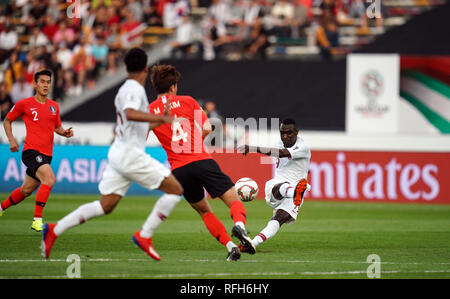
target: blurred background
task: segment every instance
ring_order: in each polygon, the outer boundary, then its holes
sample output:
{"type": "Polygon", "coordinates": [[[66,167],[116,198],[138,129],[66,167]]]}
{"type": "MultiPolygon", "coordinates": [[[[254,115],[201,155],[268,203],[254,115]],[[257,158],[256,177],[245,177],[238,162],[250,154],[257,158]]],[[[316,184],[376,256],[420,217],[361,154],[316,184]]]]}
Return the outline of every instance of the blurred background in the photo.
{"type": "MultiPolygon", "coordinates": [[[[182,72],[178,93],[193,96],[212,119],[221,120],[223,133],[207,140],[223,170],[236,180],[242,177],[252,177],[259,183],[259,198],[264,196],[264,182],[272,177],[274,161],[256,154],[245,157],[231,150],[238,144],[273,145],[279,138],[279,120],[288,117],[295,119],[300,129],[300,135],[311,146],[312,154],[310,180],[313,189],[308,195],[312,199],[329,200],[435,203],[450,204],[450,78],[450,5],[444,0],[130,0],[66,0],[2,0],[0,4],[0,102],[2,121],[16,101],[33,95],[32,75],[42,67],[53,70],[53,86],[50,98],[59,102],[64,127],[74,127],[75,136],[69,140],[55,136],[53,168],[57,177],[54,193],[97,193],[97,186],[106,163],[106,153],[112,140],[115,120],[114,97],[127,75],[121,60],[128,48],[139,46],[147,50],[150,66],[157,62],[173,64],[182,72]]],[[[25,172],[18,153],[10,153],[5,133],[0,129],[0,192],[9,192],[22,183],[25,172]]],[[[166,155],[152,134],[147,152],[166,164],[166,155]]],[[[12,125],[16,139],[23,144],[26,129],[20,120],[12,125]]],[[[147,81],[148,101],[155,100],[156,94],[147,81]]],[[[146,190],[133,185],[130,194],[149,194],[146,190]]]]}

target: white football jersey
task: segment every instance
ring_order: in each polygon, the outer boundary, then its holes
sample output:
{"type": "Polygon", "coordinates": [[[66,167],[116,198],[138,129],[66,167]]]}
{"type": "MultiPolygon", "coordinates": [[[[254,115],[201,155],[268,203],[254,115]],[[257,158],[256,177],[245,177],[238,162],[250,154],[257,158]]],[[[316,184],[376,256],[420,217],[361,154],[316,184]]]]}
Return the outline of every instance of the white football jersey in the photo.
{"type": "Polygon", "coordinates": [[[149,128],[149,122],[139,122],[126,120],[125,111],[126,109],[130,108],[148,113],[148,108],[149,102],[144,87],[134,79],[128,79],[119,89],[115,99],[115,106],[117,115],[117,119],[115,131],[116,135],[114,142],[136,147],[140,149],[145,150],[147,136],[149,128]]]}
{"type": "MultiPolygon", "coordinates": [[[[291,153],[291,158],[278,158],[276,161],[276,166],[274,179],[281,181],[286,181],[293,185],[297,184],[299,180],[303,178],[307,179],[310,163],[311,153],[310,148],[306,142],[299,136],[297,136],[297,140],[295,144],[289,148],[285,148],[291,153]]],[[[284,148],[282,141],[280,140],[277,147],[284,148]]]]}

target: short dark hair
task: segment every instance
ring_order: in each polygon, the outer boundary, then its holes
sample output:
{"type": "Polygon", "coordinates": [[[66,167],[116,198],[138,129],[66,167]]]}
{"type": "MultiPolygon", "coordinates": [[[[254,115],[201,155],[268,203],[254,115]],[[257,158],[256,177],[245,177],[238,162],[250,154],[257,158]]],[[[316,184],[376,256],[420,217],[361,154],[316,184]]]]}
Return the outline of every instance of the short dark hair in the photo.
{"type": "Polygon", "coordinates": [[[52,77],[52,73],[51,71],[47,69],[44,69],[39,71],[34,74],[34,81],[37,83],[40,76],[42,75],[49,76],[50,78],[52,77]]]}
{"type": "Polygon", "coordinates": [[[287,118],[282,120],[282,124],[287,125],[294,125],[296,128],[296,123],[294,119],[290,118],[287,118]]]}
{"type": "Polygon", "coordinates": [[[147,55],[145,51],[140,48],[131,48],[126,54],[124,60],[126,66],[127,72],[131,73],[135,72],[139,72],[143,70],[147,67],[147,55]]]}
{"type": "Polygon", "coordinates": [[[152,85],[158,94],[164,93],[168,92],[171,86],[177,83],[182,74],[172,65],[165,65],[155,64],[151,69],[151,73],[150,77],[152,85]]]}

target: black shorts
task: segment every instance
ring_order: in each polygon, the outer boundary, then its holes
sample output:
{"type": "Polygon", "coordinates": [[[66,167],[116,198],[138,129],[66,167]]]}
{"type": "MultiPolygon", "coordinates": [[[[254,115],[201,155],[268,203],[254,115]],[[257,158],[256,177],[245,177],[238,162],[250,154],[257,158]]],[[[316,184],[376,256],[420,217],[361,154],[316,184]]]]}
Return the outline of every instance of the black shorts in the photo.
{"type": "Polygon", "coordinates": [[[204,189],[214,198],[222,195],[235,185],[228,176],[222,172],[217,162],[212,159],[207,159],[205,160],[196,161],[175,169],[171,172],[181,184],[184,190],[184,196],[189,203],[195,203],[201,200],[205,197],[204,189]]]}
{"type": "Polygon", "coordinates": [[[27,175],[38,181],[40,181],[35,175],[39,167],[45,164],[50,164],[52,160],[52,158],[53,157],[42,154],[39,152],[35,150],[29,149],[31,150],[26,150],[22,152],[22,160],[25,166],[27,167],[26,172],[27,175]]]}

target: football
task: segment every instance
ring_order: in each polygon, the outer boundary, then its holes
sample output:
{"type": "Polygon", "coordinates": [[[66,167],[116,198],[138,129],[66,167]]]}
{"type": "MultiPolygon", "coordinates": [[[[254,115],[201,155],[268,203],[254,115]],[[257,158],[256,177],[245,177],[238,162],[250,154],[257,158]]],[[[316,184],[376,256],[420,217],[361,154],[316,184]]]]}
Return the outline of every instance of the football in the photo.
{"type": "Polygon", "coordinates": [[[235,183],[235,187],[239,197],[241,201],[246,202],[251,201],[255,199],[258,193],[259,189],[257,184],[253,179],[245,177],[240,179],[235,183]]]}

